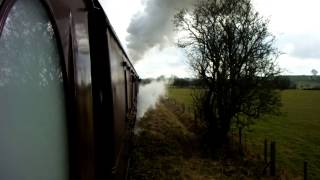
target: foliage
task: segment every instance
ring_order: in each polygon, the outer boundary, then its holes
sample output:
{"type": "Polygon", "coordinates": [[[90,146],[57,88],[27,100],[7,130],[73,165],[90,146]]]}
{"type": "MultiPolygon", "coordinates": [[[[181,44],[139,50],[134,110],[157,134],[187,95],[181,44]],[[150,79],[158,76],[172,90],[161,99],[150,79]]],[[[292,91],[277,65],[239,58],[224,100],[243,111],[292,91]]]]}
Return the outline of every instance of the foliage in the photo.
{"type": "Polygon", "coordinates": [[[291,82],[293,86],[292,88],[301,89],[310,90],[314,89],[315,90],[320,89],[320,77],[318,76],[314,76],[298,75],[294,76],[290,75],[292,76],[281,76],[287,78],[291,81],[291,82]]]}
{"type": "Polygon", "coordinates": [[[172,86],[178,87],[182,88],[180,87],[201,87],[202,85],[202,81],[200,79],[190,78],[184,78],[174,77],[173,79],[172,86]]]}
{"type": "Polygon", "coordinates": [[[311,72],[313,76],[317,76],[318,72],[316,69],[312,69],[311,72]]]}
{"type": "Polygon", "coordinates": [[[156,79],[149,78],[145,78],[147,79],[142,79],[140,80],[140,84],[144,85],[149,84],[156,79]]]}
{"type": "Polygon", "coordinates": [[[276,76],[272,82],[273,85],[275,89],[285,90],[286,89],[296,89],[296,84],[290,80],[290,78],[286,76],[277,76],[277,78],[276,76]]]}
{"type": "Polygon", "coordinates": [[[280,97],[278,92],[273,89],[271,82],[280,72],[274,61],[278,54],[277,50],[273,46],[274,38],[269,32],[267,28],[268,22],[257,13],[253,8],[250,0],[202,0],[197,3],[192,11],[184,9],[175,15],[174,22],[178,30],[185,34],[178,42],[178,46],[186,49],[190,59],[189,64],[204,84],[204,90],[194,96],[196,104],[200,109],[203,119],[206,123],[208,128],[208,136],[215,144],[221,144],[225,141],[231,125],[240,116],[255,119],[266,113],[274,113],[279,109],[280,103],[280,97]]]}
{"type": "Polygon", "coordinates": [[[191,80],[186,78],[181,78],[175,77],[173,80],[172,85],[176,87],[189,87],[191,84],[191,80]]]}

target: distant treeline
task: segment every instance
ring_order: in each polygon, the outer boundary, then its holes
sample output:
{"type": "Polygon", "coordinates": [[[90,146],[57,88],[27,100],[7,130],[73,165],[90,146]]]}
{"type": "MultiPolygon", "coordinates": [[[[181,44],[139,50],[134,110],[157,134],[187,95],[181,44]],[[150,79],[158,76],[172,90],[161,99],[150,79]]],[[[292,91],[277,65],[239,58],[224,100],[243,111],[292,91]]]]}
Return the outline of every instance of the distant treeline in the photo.
{"type": "MultiPolygon", "coordinates": [[[[299,75],[296,75],[292,76],[279,76],[283,79],[288,79],[285,81],[289,81],[290,83],[290,88],[298,89],[309,90],[320,90],[320,76],[315,76],[299,75]]],[[[285,89],[287,89],[286,87],[285,89]]]]}
{"type": "MultiPolygon", "coordinates": [[[[275,77],[272,81],[271,79],[269,83],[273,85],[275,89],[294,89],[296,88],[296,84],[290,80],[290,78],[283,76],[277,76],[279,77],[275,77]]],[[[195,87],[202,86],[203,82],[202,81],[198,79],[184,78],[176,78],[172,81],[171,85],[177,87],[195,87]]]]}
{"type": "Polygon", "coordinates": [[[199,79],[191,78],[177,78],[173,79],[173,80],[171,85],[177,87],[198,87],[202,86],[203,82],[199,79]]]}
{"type": "MultiPolygon", "coordinates": [[[[298,76],[279,76],[275,77],[272,81],[271,79],[270,82],[274,87],[276,89],[282,89],[280,90],[289,89],[294,89],[315,90],[320,90],[320,76],[307,76],[302,75],[298,76]]],[[[163,76],[156,78],[141,79],[141,84],[147,84],[153,81],[167,81],[168,84],[175,87],[187,88],[188,87],[200,87],[204,84],[203,83],[200,79],[194,78],[182,78],[176,77],[166,78],[163,76]]]]}
{"type": "Polygon", "coordinates": [[[198,87],[202,86],[202,81],[200,79],[192,78],[184,78],[174,77],[166,78],[163,76],[161,76],[157,78],[151,78],[141,79],[140,84],[148,84],[154,81],[165,81],[168,85],[176,87],[198,87]]]}

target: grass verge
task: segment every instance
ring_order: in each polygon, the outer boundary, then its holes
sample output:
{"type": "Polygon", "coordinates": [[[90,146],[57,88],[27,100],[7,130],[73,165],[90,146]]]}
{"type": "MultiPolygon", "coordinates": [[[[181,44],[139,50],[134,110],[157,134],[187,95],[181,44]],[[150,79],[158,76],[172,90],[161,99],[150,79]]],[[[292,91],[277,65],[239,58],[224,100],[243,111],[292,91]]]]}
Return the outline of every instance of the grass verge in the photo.
{"type": "Polygon", "coordinates": [[[129,169],[129,179],[135,180],[154,179],[195,179],[199,180],[216,179],[258,179],[263,178],[262,175],[263,164],[261,160],[253,156],[239,156],[238,149],[234,149],[227,145],[218,151],[213,152],[201,143],[201,134],[203,126],[193,118],[192,114],[186,110],[183,105],[176,101],[171,99],[164,99],[157,105],[156,109],[148,111],[142,119],[137,123],[140,129],[139,133],[135,136],[134,143],[134,148],[129,169]]]}

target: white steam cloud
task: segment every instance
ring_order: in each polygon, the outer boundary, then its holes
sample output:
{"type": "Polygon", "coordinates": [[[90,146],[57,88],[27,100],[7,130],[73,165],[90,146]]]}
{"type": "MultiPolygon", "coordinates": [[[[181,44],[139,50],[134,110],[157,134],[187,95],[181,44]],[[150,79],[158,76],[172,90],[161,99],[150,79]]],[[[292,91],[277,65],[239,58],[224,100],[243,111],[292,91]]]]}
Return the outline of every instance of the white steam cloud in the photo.
{"type": "Polygon", "coordinates": [[[146,51],[158,45],[161,48],[165,47],[173,42],[175,33],[174,32],[173,17],[180,9],[187,8],[193,4],[194,0],[146,0],[145,5],[145,9],[135,14],[127,30],[129,34],[126,39],[128,42],[127,48],[128,46],[129,53],[133,61],[137,61],[142,58],[146,51]]]}
{"type": "Polygon", "coordinates": [[[140,85],[139,89],[138,98],[137,118],[138,120],[142,118],[145,113],[146,112],[150,109],[155,108],[155,106],[160,98],[161,97],[165,96],[166,92],[166,82],[164,81],[152,81],[151,83],[144,85],[140,85]]]}

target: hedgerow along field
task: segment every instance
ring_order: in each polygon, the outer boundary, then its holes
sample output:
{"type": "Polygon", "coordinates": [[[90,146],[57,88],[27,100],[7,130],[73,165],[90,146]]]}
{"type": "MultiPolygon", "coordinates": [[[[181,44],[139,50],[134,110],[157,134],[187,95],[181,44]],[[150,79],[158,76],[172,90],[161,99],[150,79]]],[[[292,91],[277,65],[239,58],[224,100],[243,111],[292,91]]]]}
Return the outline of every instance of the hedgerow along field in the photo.
{"type": "MultiPolygon", "coordinates": [[[[308,160],[308,173],[309,177],[314,178],[320,177],[320,90],[284,90],[282,93],[282,109],[283,115],[276,117],[266,117],[256,122],[246,133],[248,144],[252,152],[263,155],[263,144],[265,139],[276,141],[276,155],[278,168],[287,170],[291,174],[303,176],[303,162],[308,160]]],[[[175,99],[180,102],[186,104],[186,106],[192,106],[192,98],[191,96],[192,90],[187,88],[171,88],[168,89],[168,96],[175,99]]]]}

